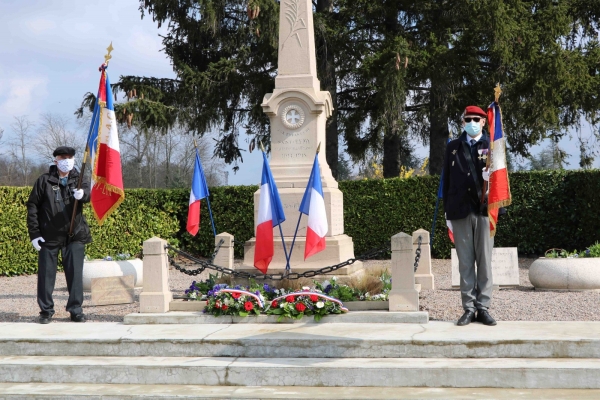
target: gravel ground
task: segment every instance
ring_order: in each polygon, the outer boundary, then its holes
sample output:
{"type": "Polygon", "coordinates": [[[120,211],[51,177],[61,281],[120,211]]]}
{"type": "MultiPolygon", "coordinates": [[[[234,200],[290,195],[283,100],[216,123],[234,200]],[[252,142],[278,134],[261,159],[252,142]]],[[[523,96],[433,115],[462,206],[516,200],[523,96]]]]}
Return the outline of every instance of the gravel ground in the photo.
{"type": "MultiPolygon", "coordinates": [[[[600,321],[600,291],[566,292],[535,291],[528,278],[528,270],[534,258],[519,258],[520,287],[508,289],[501,289],[494,292],[490,312],[492,316],[498,320],[510,321],[600,321]]],[[[0,277],[0,322],[36,322],[39,311],[36,300],[37,275],[12,277],[0,277]]],[[[447,321],[456,320],[461,316],[463,311],[460,305],[460,291],[451,287],[451,267],[450,260],[433,259],[432,266],[435,279],[436,290],[423,290],[420,295],[420,308],[429,312],[430,319],[447,321]]],[[[138,297],[141,290],[135,289],[136,302],[132,304],[89,307],[90,294],[85,292],[84,312],[90,322],[120,322],[126,314],[138,312],[139,308],[138,297]]],[[[53,320],[57,322],[69,322],[69,315],[65,310],[68,295],[64,273],[58,273],[54,296],[56,314],[53,320]]],[[[172,269],[170,273],[170,286],[175,295],[182,294],[192,281],[208,278],[208,272],[192,278],[172,269]]],[[[367,268],[389,265],[389,261],[369,261],[364,263],[367,268]]]]}

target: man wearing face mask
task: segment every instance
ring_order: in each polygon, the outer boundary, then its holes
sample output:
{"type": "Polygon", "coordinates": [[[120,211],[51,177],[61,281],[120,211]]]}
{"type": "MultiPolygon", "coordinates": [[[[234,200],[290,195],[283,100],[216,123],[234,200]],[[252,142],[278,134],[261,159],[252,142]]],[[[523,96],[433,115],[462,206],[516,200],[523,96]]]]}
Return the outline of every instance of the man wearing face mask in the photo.
{"type": "Polygon", "coordinates": [[[69,296],[66,309],[71,315],[71,322],[85,322],[85,317],[82,310],[83,294],[82,276],[85,246],[92,241],[89,227],[82,212],[82,204],[90,201],[89,183],[83,182],[81,189],[77,189],[80,174],[74,167],[75,148],[60,146],[53,153],[55,160],[48,172],[40,176],[35,183],[27,202],[28,215],[27,220],[29,235],[33,246],[38,252],[38,271],[37,300],[40,308],[39,323],[46,324],[50,322],[55,311],[52,296],[55,283],[59,250],[61,252],[69,296]],[[77,200],[77,208],[72,235],[69,233],[75,200],[77,200]]]}
{"type": "Polygon", "coordinates": [[[489,314],[493,285],[491,263],[493,239],[490,235],[489,220],[487,212],[487,193],[481,193],[484,189],[484,181],[490,180],[486,165],[489,148],[489,136],[483,132],[486,114],[482,109],[476,106],[467,106],[464,112],[462,124],[464,130],[459,138],[452,141],[447,145],[443,170],[443,202],[447,220],[451,221],[457,255],[459,260],[460,285],[462,304],[465,314],[458,320],[457,325],[464,326],[476,320],[486,325],[493,326],[497,323],[489,314]]]}

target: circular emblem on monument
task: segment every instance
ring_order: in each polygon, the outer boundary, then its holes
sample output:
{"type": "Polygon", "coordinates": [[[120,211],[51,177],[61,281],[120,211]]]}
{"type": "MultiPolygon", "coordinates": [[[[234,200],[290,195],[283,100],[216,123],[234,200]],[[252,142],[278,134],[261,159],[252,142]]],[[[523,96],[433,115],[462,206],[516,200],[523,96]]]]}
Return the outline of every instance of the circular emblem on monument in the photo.
{"type": "Polygon", "coordinates": [[[303,110],[300,106],[296,105],[291,105],[284,108],[282,114],[281,118],[284,126],[290,129],[296,129],[302,126],[305,119],[305,115],[303,110]]]}

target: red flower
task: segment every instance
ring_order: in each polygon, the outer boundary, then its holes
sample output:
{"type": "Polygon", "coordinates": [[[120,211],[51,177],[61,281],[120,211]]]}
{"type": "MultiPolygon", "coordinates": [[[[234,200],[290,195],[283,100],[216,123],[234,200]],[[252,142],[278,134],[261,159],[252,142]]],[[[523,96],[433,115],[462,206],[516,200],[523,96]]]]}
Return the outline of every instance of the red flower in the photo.
{"type": "Polygon", "coordinates": [[[272,301],[271,306],[272,307],[274,308],[278,306],[278,305],[277,301],[273,300],[275,301],[272,301]]]}
{"type": "Polygon", "coordinates": [[[295,301],[295,297],[290,295],[285,298],[286,302],[293,302],[295,301]]]}
{"type": "Polygon", "coordinates": [[[244,307],[246,311],[251,311],[254,307],[254,306],[251,301],[247,301],[244,303],[244,307]]]}
{"type": "Polygon", "coordinates": [[[224,304],[223,304],[221,308],[224,312],[225,311],[228,309],[228,306],[224,304]]]}
{"type": "Polygon", "coordinates": [[[297,303],[295,306],[296,310],[300,312],[304,312],[306,308],[306,306],[302,303],[297,303]]]}
{"type": "Polygon", "coordinates": [[[310,295],[310,300],[313,302],[317,302],[319,299],[320,298],[316,295],[310,295]]]}
{"type": "Polygon", "coordinates": [[[209,300],[206,300],[206,304],[208,305],[209,304],[209,300]]]}
{"type": "Polygon", "coordinates": [[[240,298],[242,294],[238,292],[232,292],[231,294],[234,299],[238,299],[240,298]]]}

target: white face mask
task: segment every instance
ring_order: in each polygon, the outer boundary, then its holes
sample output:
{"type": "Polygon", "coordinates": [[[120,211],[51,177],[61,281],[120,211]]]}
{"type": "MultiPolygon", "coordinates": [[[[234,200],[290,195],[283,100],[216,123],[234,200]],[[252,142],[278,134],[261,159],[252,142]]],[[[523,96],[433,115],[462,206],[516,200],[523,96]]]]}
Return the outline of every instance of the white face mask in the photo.
{"type": "Polygon", "coordinates": [[[69,172],[73,169],[74,165],[74,160],[75,159],[71,158],[70,159],[66,159],[56,160],[57,162],[57,166],[60,171],[64,173],[68,173],[69,172]]]}

